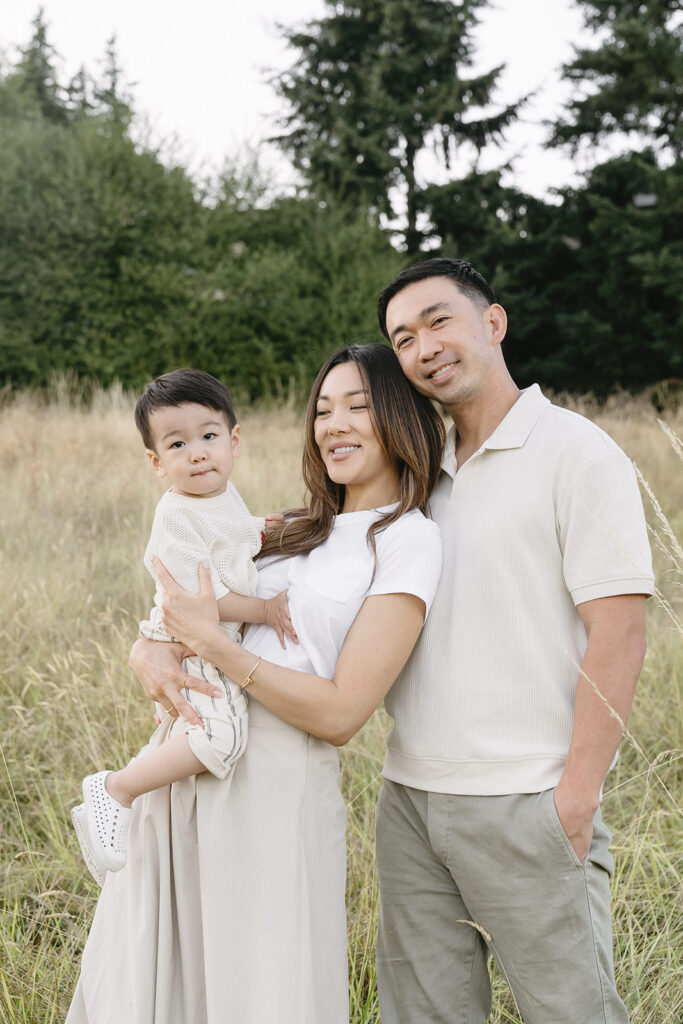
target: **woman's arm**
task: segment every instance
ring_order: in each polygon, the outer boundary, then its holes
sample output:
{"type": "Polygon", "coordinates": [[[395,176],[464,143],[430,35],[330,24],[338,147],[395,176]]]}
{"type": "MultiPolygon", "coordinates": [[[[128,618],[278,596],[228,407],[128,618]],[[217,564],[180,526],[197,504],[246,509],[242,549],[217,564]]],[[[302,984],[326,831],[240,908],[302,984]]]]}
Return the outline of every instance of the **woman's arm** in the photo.
{"type": "MultiPolygon", "coordinates": [[[[347,636],[339,656],[333,680],[260,661],[254,673],[249,693],[275,714],[292,725],[336,745],[345,744],[367,720],[386,694],[412,651],[424,621],[425,603],[412,594],[389,594],[367,597],[347,636]]],[[[254,668],[256,656],[230,641],[218,626],[218,614],[208,569],[200,567],[200,593],[192,594],[180,588],[159,562],[155,564],[157,575],[165,591],[162,607],[166,628],[181,639],[200,656],[216,665],[238,683],[245,681],[254,668]]]]}

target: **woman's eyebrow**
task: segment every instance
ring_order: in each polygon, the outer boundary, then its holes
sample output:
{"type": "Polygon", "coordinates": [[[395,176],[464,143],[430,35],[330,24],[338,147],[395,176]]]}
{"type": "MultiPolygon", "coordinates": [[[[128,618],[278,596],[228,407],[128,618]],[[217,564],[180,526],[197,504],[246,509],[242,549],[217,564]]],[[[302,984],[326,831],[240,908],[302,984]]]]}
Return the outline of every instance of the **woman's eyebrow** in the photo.
{"type": "MultiPolygon", "coordinates": [[[[367,389],[361,389],[355,390],[344,393],[342,397],[346,398],[351,397],[358,395],[367,395],[368,393],[367,389]]],[[[321,394],[318,397],[317,401],[329,401],[329,396],[321,394]]]]}

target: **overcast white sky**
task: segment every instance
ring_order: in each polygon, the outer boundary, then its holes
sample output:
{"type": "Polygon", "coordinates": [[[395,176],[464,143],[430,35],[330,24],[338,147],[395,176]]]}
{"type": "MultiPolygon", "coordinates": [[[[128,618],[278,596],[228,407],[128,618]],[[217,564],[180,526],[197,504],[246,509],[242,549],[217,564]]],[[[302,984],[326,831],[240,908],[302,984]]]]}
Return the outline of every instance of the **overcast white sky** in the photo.
{"type": "MultiPolygon", "coordinates": [[[[274,131],[274,122],[280,108],[277,98],[267,83],[267,68],[285,69],[294,58],[284,47],[275,26],[278,20],[289,25],[320,16],[326,8],[320,0],[168,0],[43,0],[51,41],[63,59],[63,73],[70,77],[82,64],[94,71],[110,36],[115,33],[126,80],[132,84],[136,110],[148,116],[156,141],[175,134],[183,162],[195,169],[206,163],[218,168],[225,157],[237,157],[246,144],[256,145],[274,131]]],[[[478,72],[506,63],[497,100],[502,104],[534,90],[537,94],[510,135],[505,150],[485,153],[481,166],[495,166],[515,156],[514,182],[521,188],[542,195],[551,187],[572,183],[581,167],[564,154],[545,150],[543,120],[557,114],[568,87],[559,83],[559,66],[572,55],[572,45],[582,39],[582,20],[572,0],[492,0],[478,31],[478,72]]],[[[0,27],[0,49],[10,58],[28,41],[38,4],[32,0],[10,0],[4,5],[0,27]]],[[[265,163],[283,184],[294,179],[285,159],[271,151],[265,163]]],[[[431,180],[448,180],[445,173],[429,157],[422,165],[431,180]]],[[[468,171],[468,163],[453,169],[453,176],[468,171]]]]}

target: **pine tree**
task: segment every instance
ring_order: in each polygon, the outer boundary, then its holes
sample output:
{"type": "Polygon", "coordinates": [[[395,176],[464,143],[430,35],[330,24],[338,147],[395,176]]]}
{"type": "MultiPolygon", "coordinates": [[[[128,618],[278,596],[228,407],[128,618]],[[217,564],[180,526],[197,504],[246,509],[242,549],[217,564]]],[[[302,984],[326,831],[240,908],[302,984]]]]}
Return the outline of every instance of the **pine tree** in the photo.
{"type": "Polygon", "coordinates": [[[575,59],[564,67],[564,76],[574,83],[590,85],[585,95],[578,95],[570,101],[566,117],[556,124],[552,141],[555,145],[568,143],[576,148],[582,139],[595,143],[616,132],[639,136],[646,145],[665,152],[676,160],[681,158],[683,141],[683,22],[680,18],[680,0],[578,0],[584,10],[586,26],[592,30],[606,30],[605,38],[594,48],[575,48],[575,59]]]}
{"type": "Polygon", "coordinates": [[[123,70],[119,63],[115,36],[111,36],[108,40],[102,62],[103,68],[102,80],[94,86],[93,97],[108,122],[125,132],[129,126],[132,118],[132,109],[130,91],[123,83],[123,70]]]}
{"type": "Polygon", "coordinates": [[[58,56],[54,48],[48,41],[44,10],[41,7],[32,22],[33,32],[31,39],[25,48],[20,50],[20,58],[9,81],[23,97],[25,104],[33,108],[49,121],[63,125],[68,119],[67,109],[62,97],[62,90],[57,80],[56,64],[58,56]]]}
{"type": "Polygon", "coordinates": [[[299,55],[295,65],[274,80],[276,90],[289,103],[290,111],[281,124],[287,131],[276,139],[315,190],[358,207],[369,207],[391,216],[394,212],[390,191],[398,185],[405,193],[407,226],[405,232],[406,247],[411,254],[419,248],[420,234],[417,225],[421,191],[416,179],[417,155],[430,144],[440,151],[447,166],[465,144],[477,151],[499,136],[516,115],[519,104],[512,104],[491,114],[488,110],[501,66],[477,76],[465,77],[474,57],[473,31],[488,0],[359,0],[325,0],[330,13],[298,30],[281,29],[286,39],[299,55]]]}

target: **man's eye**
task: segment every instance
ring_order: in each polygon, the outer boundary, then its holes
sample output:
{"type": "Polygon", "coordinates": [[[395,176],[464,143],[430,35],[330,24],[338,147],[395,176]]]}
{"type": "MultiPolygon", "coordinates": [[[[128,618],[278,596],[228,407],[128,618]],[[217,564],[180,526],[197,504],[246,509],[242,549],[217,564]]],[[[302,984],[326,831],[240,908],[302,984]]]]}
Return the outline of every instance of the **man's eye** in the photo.
{"type": "Polygon", "coordinates": [[[411,337],[400,338],[396,343],[396,349],[399,350],[405,347],[409,344],[412,339],[411,337]]]}

